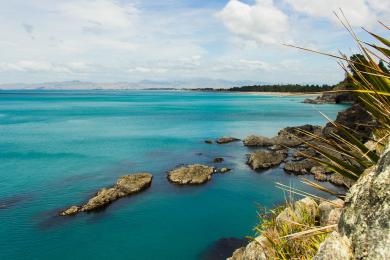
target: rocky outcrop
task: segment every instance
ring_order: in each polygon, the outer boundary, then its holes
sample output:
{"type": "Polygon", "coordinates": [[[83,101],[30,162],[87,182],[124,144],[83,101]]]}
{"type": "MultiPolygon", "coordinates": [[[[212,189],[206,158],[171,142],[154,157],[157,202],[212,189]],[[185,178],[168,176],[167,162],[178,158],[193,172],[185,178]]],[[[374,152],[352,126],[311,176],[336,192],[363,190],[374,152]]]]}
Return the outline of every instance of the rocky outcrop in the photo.
{"type": "Polygon", "coordinates": [[[350,244],[349,240],[345,236],[341,236],[338,232],[334,231],[322,242],[317,253],[312,259],[315,260],[348,260],[352,258],[352,256],[350,248],[350,244]]]}
{"type": "Polygon", "coordinates": [[[267,248],[270,246],[267,238],[263,236],[258,236],[251,242],[245,247],[242,247],[236,250],[230,258],[227,258],[227,260],[265,260],[269,259],[267,256],[267,248]]]}
{"type": "Polygon", "coordinates": [[[217,138],[216,143],[220,144],[224,144],[234,142],[240,141],[241,140],[233,137],[223,137],[218,139],[217,138]]]}
{"type": "Polygon", "coordinates": [[[266,147],[273,146],[290,147],[294,147],[302,144],[304,142],[300,139],[302,138],[306,140],[308,137],[297,130],[300,129],[316,134],[320,134],[323,128],[319,126],[315,126],[307,124],[308,125],[304,125],[295,127],[288,127],[283,129],[279,131],[277,136],[271,138],[262,136],[251,135],[245,138],[243,142],[245,146],[253,146],[266,147]]]}
{"type": "MultiPolygon", "coordinates": [[[[303,103],[316,104],[331,104],[348,103],[352,103],[356,102],[356,97],[350,92],[334,92],[330,93],[328,92],[324,92],[323,94],[319,96],[314,99],[308,99],[308,98],[303,101],[303,103]]],[[[348,79],[345,80],[341,82],[333,88],[333,91],[340,91],[351,90],[355,88],[348,82],[348,79]]]]}
{"type": "MultiPolygon", "coordinates": [[[[390,250],[389,248],[390,240],[390,143],[387,149],[382,155],[376,167],[366,170],[356,183],[352,186],[347,194],[341,216],[338,222],[338,232],[334,232],[321,244],[316,256],[312,259],[320,260],[349,259],[390,259],[390,250]]],[[[338,212],[332,212],[329,208],[328,204],[321,209],[329,212],[323,216],[333,223],[332,215],[338,215],[338,212]]]]}
{"type": "MultiPolygon", "coordinates": [[[[377,124],[371,115],[359,104],[354,104],[353,106],[345,110],[346,111],[339,112],[335,121],[336,122],[346,127],[364,142],[368,141],[372,135],[372,131],[377,125],[377,124]]],[[[332,133],[335,133],[339,135],[343,136],[343,133],[339,131],[329,122],[324,128],[322,132],[324,136],[328,138],[332,138],[332,133]]]]}
{"type": "Polygon", "coordinates": [[[311,169],[319,164],[314,161],[309,159],[303,159],[305,160],[294,162],[287,162],[284,166],[284,170],[289,173],[293,173],[299,175],[310,173],[311,169]]]}
{"type": "Polygon", "coordinates": [[[337,224],[340,218],[342,212],[342,208],[344,205],[344,201],[340,199],[337,199],[330,202],[328,201],[323,201],[319,204],[320,218],[320,225],[323,226],[327,226],[337,224]]]}
{"type": "Polygon", "coordinates": [[[356,183],[352,186],[347,195],[345,202],[345,207],[339,223],[339,230],[341,234],[346,236],[350,239],[351,243],[352,252],[355,259],[390,259],[390,201],[390,146],[384,153],[376,168],[365,172],[356,183]]]}
{"type": "Polygon", "coordinates": [[[253,153],[249,155],[247,162],[247,163],[253,170],[264,169],[272,167],[278,165],[282,162],[283,162],[286,157],[286,155],[282,153],[280,153],[273,151],[267,151],[261,150],[253,153]]]}
{"type": "Polygon", "coordinates": [[[216,172],[215,168],[214,167],[206,166],[207,165],[193,164],[195,165],[191,165],[180,167],[169,172],[167,176],[169,181],[173,182],[174,183],[182,185],[190,184],[201,184],[206,182],[210,180],[211,179],[211,175],[216,172]]]}
{"type": "Polygon", "coordinates": [[[113,187],[109,188],[104,188],[99,191],[85,204],[81,206],[73,206],[59,213],[61,216],[65,216],[72,215],[76,214],[80,212],[86,212],[96,210],[105,206],[120,198],[139,192],[148,188],[151,184],[153,176],[149,173],[138,173],[125,176],[119,178],[117,182],[113,187]]]}
{"type": "Polygon", "coordinates": [[[243,142],[245,146],[272,146],[276,144],[274,138],[270,138],[262,136],[251,135],[247,137],[246,137],[243,142]]]}
{"type": "MultiPolygon", "coordinates": [[[[288,207],[281,212],[277,217],[275,221],[276,221],[277,225],[282,225],[286,228],[287,226],[291,227],[302,221],[303,218],[311,218],[313,219],[318,218],[319,212],[318,204],[312,199],[307,197],[294,203],[294,207],[288,207]]],[[[261,234],[257,237],[245,247],[242,247],[236,250],[231,257],[226,259],[235,260],[261,260],[276,259],[272,257],[270,257],[275,255],[272,248],[273,247],[269,240],[261,234]]]]}

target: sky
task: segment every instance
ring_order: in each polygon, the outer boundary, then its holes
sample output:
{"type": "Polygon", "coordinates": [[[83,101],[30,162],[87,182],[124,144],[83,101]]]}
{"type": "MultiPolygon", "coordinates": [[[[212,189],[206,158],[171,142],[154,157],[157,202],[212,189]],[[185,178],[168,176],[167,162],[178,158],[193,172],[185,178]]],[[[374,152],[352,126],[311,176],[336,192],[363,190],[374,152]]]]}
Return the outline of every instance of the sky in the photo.
{"type": "Polygon", "coordinates": [[[306,83],[333,84],[343,79],[343,72],[333,59],[305,52],[282,45],[291,44],[332,53],[340,51],[350,54],[356,51],[354,44],[333,13],[341,8],[360,37],[366,39],[366,34],[359,28],[364,27],[378,33],[384,32],[377,20],[387,23],[390,16],[390,1],[378,0],[180,0],[0,0],[0,84],[11,83],[31,83],[76,80],[96,82],[135,82],[143,80],[170,81],[200,79],[221,79],[231,81],[246,81],[276,83],[306,83]]]}

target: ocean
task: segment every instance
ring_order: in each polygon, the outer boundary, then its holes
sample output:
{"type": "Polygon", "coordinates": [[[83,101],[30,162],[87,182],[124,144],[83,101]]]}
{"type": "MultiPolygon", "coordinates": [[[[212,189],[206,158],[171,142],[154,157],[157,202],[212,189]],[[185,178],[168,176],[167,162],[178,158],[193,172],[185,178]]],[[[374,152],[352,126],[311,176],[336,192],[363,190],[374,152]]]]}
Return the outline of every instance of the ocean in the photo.
{"type": "Polygon", "coordinates": [[[276,135],[281,128],[306,124],[325,125],[326,121],[320,114],[319,110],[333,119],[347,105],[314,105],[301,103],[305,97],[281,96],[263,96],[247,94],[178,91],[0,91],[0,259],[216,259],[215,254],[223,242],[255,235],[253,228],[256,224],[258,207],[271,207],[282,203],[287,195],[275,187],[275,181],[310,191],[297,177],[286,173],[279,167],[257,172],[252,171],[245,163],[247,154],[253,150],[245,147],[239,142],[221,145],[204,143],[204,140],[227,136],[242,138],[250,134],[270,136],[276,135]],[[113,185],[119,176],[138,172],[151,172],[154,176],[151,188],[134,196],[118,200],[101,211],[69,217],[58,217],[57,213],[68,206],[82,204],[100,188],[113,185]],[[232,168],[231,173],[214,175],[209,183],[197,186],[178,186],[167,182],[166,173],[178,165],[200,163],[232,168]],[[213,164],[214,157],[222,157],[226,160],[220,164],[213,164]]]}

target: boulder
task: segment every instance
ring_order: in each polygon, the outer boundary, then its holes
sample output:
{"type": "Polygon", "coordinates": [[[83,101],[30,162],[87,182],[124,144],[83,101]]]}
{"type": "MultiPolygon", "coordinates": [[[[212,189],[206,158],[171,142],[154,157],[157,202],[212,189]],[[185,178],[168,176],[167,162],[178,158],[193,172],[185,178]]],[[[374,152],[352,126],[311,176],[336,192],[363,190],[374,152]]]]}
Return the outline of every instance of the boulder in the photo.
{"type": "Polygon", "coordinates": [[[247,163],[253,170],[264,169],[272,167],[280,164],[285,159],[286,155],[281,153],[260,150],[255,152],[251,154],[250,155],[247,161],[247,163]]]}
{"type": "Polygon", "coordinates": [[[266,250],[270,247],[269,242],[267,238],[263,236],[258,236],[251,242],[245,247],[240,248],[236,250],[230,258],[227,258],[227,260],[268,260],[266,250]]]}
{"type": "MultiPolygon", "coordinates": [[[[373,129],[375,129],[377,125],[376,121],[373,118],[360,104],[354,104],[353,106],[345,110],[346,111],[339,112],[335,121],[336,122],[351,130],[348,130],[352,132],[360,139],[364,142],[368,141],[371,137],[373,133],[373,129]]],[[[343,136],[344,134],[334,127],[332,123],[328,123],[323,130],[323,135],[327,138],[333,138],[332,133],[335,133],[339,135],[343,136]]]]}
{"type": "Polygon", "coordinates": [[[120,177],[117,182],[113,187],[109,188],[104,188],[97,192],[87,203],[82,206],[73,206],[59,213],[60,216],[74,215],[79,212],[84,212],[96,210],[105,206],[118,199],[122,197],[128,196],[132,194],[137,193],[151,186],[153,176],[149,173],[137,173],[124,176],[120,177]]]}
{"type": "Polygon", "coordinates": [[[342,208],[344,204],[344,201],[340,199],[336,199],[331,202],[326,201],[322,201],[319,205],[320,217],[320,225],[323,226],[333,225],[338,223],[340,217],[342,212],[342,208]]]}
{"type": "Polygon", "coordinates": [[[341,175],[337,173],[333,173],[329,176],[328,177],[328,181],[335,185],[340,186],[351,187],[353,183],[353,181],[352,180],[341,175]]]}
{"type": "Polygon", "coordinates": [[[215,173],[215,169],[214,167],[206,166],[207,165],[193,164],[195,165],[190,165],[181,167],[173,170],[169,172],[167,176],[169,181],[170,181],[174,183],[183,185],[188,184],[201,184],[206,182],[210,180],[213,173],[215,173]]]}
{"type": "Polygon", "coordinates": [[[319,248],[317,254],[311,259],[316,260],[347,260],[352,259],[349,240],[345,236],[341,236],[338,232],[334,231],[322,242],[319,248]]]}
{"type": "Polygon", "coordinates": [[[318,165],[318,163],[312,160],[308,159],[303,159],[305,160],[294,162],[287,162],[284,166],[284,170],[288,172],[289,173],[293,173],[298,175],[310,173],[310,172],[313,167],[318,165]]]}
{"type": "Polygon", "coordinates": [[[347,194],[345,201],[345,205],[338,227],[341,234],[347,236],[351,242],[352,252],[354,259],[390,259],[390,200],[390,143],[384,152],[375,168],[366,170],[356,183],[352,186],[347,194]]]}
{"type": "Polygon", "coordinates": [[[311,168],[310,173],[314,175],[315,180],[320,181],[328,181],[329,175],[333,173],[333,172],[326,167],[324,166],[315,166],[311,168]]]}
{"type": "Polygon", "coordinates": [[[241,140],[233,137],[223,137],[218,139],[217,138],[216,143],[220,144],[224,144],[234,142],[240,141],[241,140]]]}
{"type": "Polygon", "coordinates": [[[272,146],[276,143],[274,138],[270,138],[262,136],[259,136],[251,135],[247,137],[246,137],[243,142],[245,146],[272,146]]]}

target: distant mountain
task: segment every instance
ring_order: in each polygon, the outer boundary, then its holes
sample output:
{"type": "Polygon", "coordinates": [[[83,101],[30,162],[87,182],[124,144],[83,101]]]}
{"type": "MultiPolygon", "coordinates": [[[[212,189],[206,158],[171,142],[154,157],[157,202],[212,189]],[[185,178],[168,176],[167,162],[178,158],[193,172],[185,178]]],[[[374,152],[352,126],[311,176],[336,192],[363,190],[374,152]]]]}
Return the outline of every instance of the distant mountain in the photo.
{"type": "Polygon", "coordinates": [[[125,82],[103,83],[79,81],[75,80],[74,81],[54,82],[36,83],[30,84],[22,83],[0,84],[0,89],[6,90],[7,89],[27,89],[31,90],[35,89],[50,90],[77,90],[85,89],[89,90],[94,89],[122,90],[131,89],[168,89],[211,88],[228,88],[245,85],[254,84],[259,84],[259,82],[247,81],[232,81],[217,79],[198,78],[194,79],[173,81],[155,80],[144,80],[136,82],[125,82]]]}

